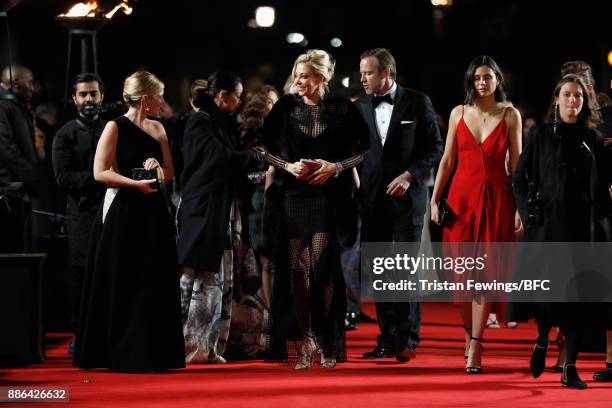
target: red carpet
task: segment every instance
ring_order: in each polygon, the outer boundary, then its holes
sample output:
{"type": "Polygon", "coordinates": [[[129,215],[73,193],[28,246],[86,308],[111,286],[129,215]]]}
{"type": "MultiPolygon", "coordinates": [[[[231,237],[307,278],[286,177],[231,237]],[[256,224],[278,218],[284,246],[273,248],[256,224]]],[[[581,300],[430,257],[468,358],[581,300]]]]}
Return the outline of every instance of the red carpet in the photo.
{"type": "MultiPolygon", "coordinates": [[[[71,361],[66,352],[68,335],[48,335],[47,359],[44,364],[1,371],[0,386],[15,385],[46,387],[68,387],[71,393],[68,406],[83,407],[288,407],[430,407],[434,406],[529,407],[573,407],[579,404],[590,407],[612,407],[612,384],[595,383],[591,378],[593,372],[603,367],[603,355],[583,353],[578,363],[581,375],[591,388],[583,391],[563,389],[560,384],[560,374],[546,372],[537,381],[528,373],[528,363],[535,332],[534,324],[522,324],[516,329],[487,329],[482,375],[467,375],[463,373],[463,333],[456,310],[446,304],[426,304],[423,311],[422,342],[416,359],[403,364],[391,359],[373,361],[360,359],[361,354],[374,346],[377,327],[372,324],[361,324],[359,330],[348,333],[349,361],[329,371],[318,368],[296,373],[291,367],[260,362],[232,363],[225,365],[194,365],[171,374],[119,374],[100,371],[85,372],[71,367],[71,361]]],[[[58,403],[18,404],[19,407],[66,406],[58,403]]],[[[547,365],[553,364],[556,357],[556,348],[552,346],[547,365]]],[[[17,404],[0,404],[2,408],[17,404]]]]}

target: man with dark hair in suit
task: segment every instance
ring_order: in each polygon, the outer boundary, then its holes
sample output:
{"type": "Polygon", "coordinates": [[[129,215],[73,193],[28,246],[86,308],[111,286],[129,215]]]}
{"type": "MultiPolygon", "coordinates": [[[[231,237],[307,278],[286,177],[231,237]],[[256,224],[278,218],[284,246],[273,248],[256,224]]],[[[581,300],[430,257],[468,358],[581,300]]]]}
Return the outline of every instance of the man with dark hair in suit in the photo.
{"type": "MultiPolygon", "coordinates": [[[[436,121],[436,116],[429,97],[419,92],[399,86],[395,81],[397,72],[394,58],[387,49],[379,48],[362,52],[360,63],[361,82],[366,93],[356,104],[370,130],[370,148],[366,153],[360,170],[362,217],[362,242],[420,242],[427,199],[427,190],[425,179],[430,169],[437,164],[442,155],[443,144],[436,121]]],[[[377,348],[364,354],[364,358],[382,358],[395,356],[398,361],[405,362],[416,356],[415,349],[418,345],[421,315],[420,304],[416,302],[376,302],[377,319],[381,334],[377,337],[377,348]]]]}
{"type": "MultiPolygon", "coordinates": [[[[104,95],[104,84],[98,75],[91,73],[83,73],[76,76],[72,85],[72,97],[78,112],[78,116],[58,130],[53,141],[52,158],[55,176],[58,186],[66,191],[68,195],[67,205],[70,264],[72,271],[71,300],[72,308],[72,322],[75,328],[80,311],[79,307],[84,273],[87,264],[90,237],[94,220],[105,190],[103,185],[95,181],[93,174],[93,164],[97,143],[105,125],[99,114],[104,95]]],[[[68,351],[71,353],[74,342],[74,338],[68,351]]]]}

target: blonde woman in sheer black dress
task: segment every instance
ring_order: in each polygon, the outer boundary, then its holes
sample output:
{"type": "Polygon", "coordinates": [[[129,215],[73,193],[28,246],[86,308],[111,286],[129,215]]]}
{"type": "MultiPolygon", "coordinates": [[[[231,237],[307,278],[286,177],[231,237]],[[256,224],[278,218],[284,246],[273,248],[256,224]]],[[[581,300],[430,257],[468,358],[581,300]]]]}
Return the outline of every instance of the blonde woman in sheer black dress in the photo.
{"type": "Polygon", "coordinates": [[[352,204],[351,199],[352,178],[349,170],[362,161],[362,153],[369,143],[367,127],[350,100],[328,95],[328,84],[333,75],[334,63],[325,51],[311,50],[296,59],[292,72],[291,93],[279,100],[266,120],[264,127],[264,144],[267,150],[266,159],[277,168],[274,183],[266,193],[269,198],[273,190],[278,199],[283,239],[279,242],[272,300],[271,324],[268,347],[273,359],[282,358],[287,339],[301,342],[295,369],[309,369],[317,353],[321,353],[321,367],[331,367],[345,358],[344,341],[345,291],[341,268],[337,236],[343,232],[343,209],[352,204]],[[318,170],[314,170],[300,159],[310,159],[317,162],[318,170]]]}

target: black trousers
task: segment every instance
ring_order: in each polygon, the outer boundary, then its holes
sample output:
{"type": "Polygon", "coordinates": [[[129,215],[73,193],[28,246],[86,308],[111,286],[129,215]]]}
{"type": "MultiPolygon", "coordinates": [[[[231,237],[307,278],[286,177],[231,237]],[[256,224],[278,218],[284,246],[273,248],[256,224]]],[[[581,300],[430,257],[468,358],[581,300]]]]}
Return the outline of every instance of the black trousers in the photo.
{"type": "MultiPolygon", "coordinates": [[[[371,214],[362,220],[362,242],[420,242],[423,225],[423,215],[413,215],[406,197],[394,198],[380,194],[371,214]]],[[[377,345],[389,348],[402,349],[407,347],[416,348],[420,342],[421,306],[419,302],[375,302],[376,311],[380,334],[377,339],[377,345]]]]}
{"type": "Polygon", "coordinates": [[[347,313],[361,313],[361,288],[360,265],[360,255],[361,251],[360,246],[360,236],[358,235],[356,242],[352,247],[343,251],[341,257],[343,274],[346,286],[346,309],[347,313]]]}

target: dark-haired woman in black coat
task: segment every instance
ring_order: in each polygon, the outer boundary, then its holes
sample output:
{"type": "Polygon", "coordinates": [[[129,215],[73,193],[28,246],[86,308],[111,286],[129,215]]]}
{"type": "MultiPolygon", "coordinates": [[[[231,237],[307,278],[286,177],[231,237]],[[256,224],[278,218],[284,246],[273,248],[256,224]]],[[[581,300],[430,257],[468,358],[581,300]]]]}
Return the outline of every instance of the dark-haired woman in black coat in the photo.
{"type": "MultiPolygon", "coordinates": [[[[598,118],[590,102],[585,83],[577,75],[566,75],[558,83],[555,89],[549,115],[549,123],[534,127],[530,132],[516,167],[513,182],[518,210],[526,227],[522,242],[594,242],[594,207],[597,176],[595,142],[597,135],[595,128],[598,118]],[[537,201],[541,211],[534,210],[537,201]],[[536,191],[541,198],[535,202],[536,191]]],[[[534,317],[538,325],[538,338],[535,345],[530,365],[533,376],[537,377],[543,372],[548,344],[548,335],[553,325],[558,325],[566,339],[566,357],[561,383],[567,387],[583,389],[588,386],[579,378],[576,367],[580,341],[584,329],[596,321],[597,311],[587,303],[514,303],[509,306],[509,321],[523,321],[534,317]]],[[[520,260],[516,271],[520,272],[520,260]]]]}
{"type": "Polygon", "coordinates": [[[240,78],[233,74],[221,72],[208,77],[208,86],[191,102],[199,110],[191,114],[187,122],[183,139],[184,169],[182,175],[183,194],[179,211],[179,234],[178,247],[179,263],[184,267],[181,279],[181,301],[187,363],[211,363],[226,362],[222,356],[229,332],[231,313],[232,262],[230,249],[230,216],[235,182],[250,164],[258,160],[259,154],[252,152],[239,151],[237,128],[231,115],[239,105],[243,87],[240,78]]]}

